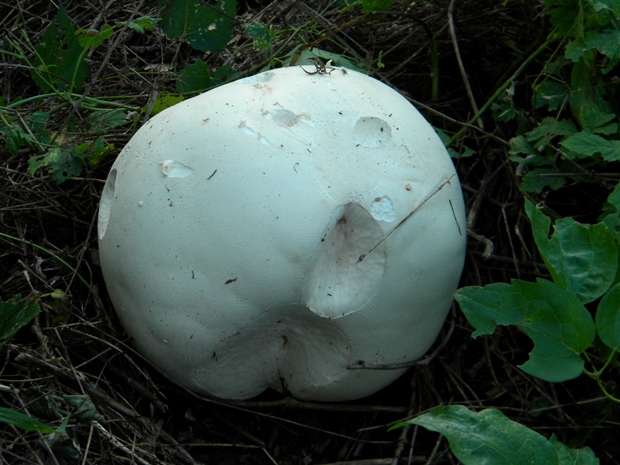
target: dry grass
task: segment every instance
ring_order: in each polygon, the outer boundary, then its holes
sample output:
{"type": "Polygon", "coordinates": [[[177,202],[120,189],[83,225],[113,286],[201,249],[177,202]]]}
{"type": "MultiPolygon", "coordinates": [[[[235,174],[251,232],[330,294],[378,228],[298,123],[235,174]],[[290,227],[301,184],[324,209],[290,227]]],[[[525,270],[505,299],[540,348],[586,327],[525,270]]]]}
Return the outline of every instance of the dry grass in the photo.
{"type": "MultiPolygon", "coordinates": [[[[498,407],[513,419],[574,446],[590,444],[605,463],[615,463],[611,438],[618,419],[593,384],[585,380],[553,385],[527,376],[516,367],[525,360],[530,341],[517,331],[500,328],[493,337],[471,340],[471,329],[455,307],[436,345],[445,342],[430,363],[416,366],[393,385],[360,402],[328,405],[302,403],[270,392],[250,402],[227,402],[191,395],[154,370],[132,348],[109,303],[97,261],[96,218],[99,194],[115,156],[148,116],[147,112],[134,122],[111,130],[104,139],[116,147],[100,164],[87,167],[82,176],[58,185],[44,172],[28,175],[28,159],[38,153],[26,148],[14,155],[0,147],[0,232],[20,240],[0,239],[0,299],[5,300],[17,293],[41,298],[43,310],[31,326],[0,347],[0,405],[28,413],[57,427],[70,408],[68,396],[88,396],[100,415],[94,419],[73,413],[67,437],[51,443],[38,434],[0,424],[0,464],[297,464],[348,463],[360,465],[456,462],[439,436],[414,427],[387,433],[388,425],[441,404],[459,403],[475,408],[498,407]],[[59,305],[46,295],[59,288],[69,297],[59,305]],[[70,270],[46,252],[52,252],[76,269],[70,270]]],[[[512,127],[497,127],[489,116],[483,118],[483,128],[465,124],[473,113],[472,100],[481,105],[519,62],[519,53],[544,38],[542,8],[534,0],[515,0],[504,6],[490,0],[464,0],[449,14],[449,2],[420,3],[398,2],[390,12],[359,18],[358,9],[341,15],[336,8],[326,9],[327,1],[288,1],[240,3],[240,21],[259,20],[280,29],[305,25],[299,37],[309,42],[328,36],[319,46],[340,54],[344,49],[375,69],[375,76],[408,96],[435,125],[448,131],[467,129],[459,142],[476,149],[479,155],[456,162],[466,197],[470,225],[480,240],[471,239],[462,285],[479,285],[518,278],[531,280],[546,273],[530,237],[514,167],[506,158],[512,127]],[[440,98],[431,101],[429,33],[436,38],[439,54],[440,98]],[[455,56],[455,43],[467,74],[470,99],[455,56]],[[494,252],[485,261],[485,237],[494,244],[494,252]],[[449,16],[453,20],[455,36],[450,33],[449,16]],[[384,67],[377,70],[379,51],[384,67]]],[[[253,47],[240,26],[228,49],[219,55],[199,54],[180,41],[173,41],[156,32],[140,35],[126,28],[90,56],[90,75],[83,96],[114,99],[137,108],[148,108],[157,94],[174,90],[174,70],[201,56],[212,69],[225,64],[244,74],[264,65],[265,54],[253,47]]],[[[95,28],[134,16],[157,15],[155,0],[92,1],[66,3],[69,15],[79,28],[95,28]]],[[[22,29],[35,44],[57,9],[48,1],[0,2],[0,32],[23,45],[22,29]]],[[[39,94],[27,68],[8,55],[0,55],[0,87],[6,103],[39,94]]],[[[78,106],[55,110],[50,126],[62,137],[86,139],[92,135],[68,133],[69,123],[84,121],[88,114],[78,106]]],[[[34,111],[49,111],[59,100],[50,98],[18,108],[20,118],[34,111]]],[[[284,34],[275,45],[277,49],[288,38],[284,34]]],[[[527,87],[527,75],[519,85],[527,87]]]]}

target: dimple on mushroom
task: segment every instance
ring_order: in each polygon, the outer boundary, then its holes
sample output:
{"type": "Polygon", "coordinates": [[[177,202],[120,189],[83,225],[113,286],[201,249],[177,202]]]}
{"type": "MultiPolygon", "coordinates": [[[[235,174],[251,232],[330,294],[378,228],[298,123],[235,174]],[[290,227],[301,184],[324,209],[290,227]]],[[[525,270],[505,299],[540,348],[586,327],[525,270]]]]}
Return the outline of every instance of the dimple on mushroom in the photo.
{"type": "Polygon", "coordinates": [[[397,364],[421,358],[435,339],[445,319],[462,270],[465,250],[465,217],[461,190],[450,158],[431,126],[404,97],[375,79],[353,71],[311,75],[296,67],[273,70],[231,83],[184,101],[155,116],[137,132],[115,161],[102,194],[98,224],[101,264],[108,292],[123,326],[149,361],[181,385],[198,392],[224,398],[249,399],[270,388],[307,400],[334,401],[357,399],[373,393],[394,381],[404,370],[351,370],[352,365],[397,364]]]}

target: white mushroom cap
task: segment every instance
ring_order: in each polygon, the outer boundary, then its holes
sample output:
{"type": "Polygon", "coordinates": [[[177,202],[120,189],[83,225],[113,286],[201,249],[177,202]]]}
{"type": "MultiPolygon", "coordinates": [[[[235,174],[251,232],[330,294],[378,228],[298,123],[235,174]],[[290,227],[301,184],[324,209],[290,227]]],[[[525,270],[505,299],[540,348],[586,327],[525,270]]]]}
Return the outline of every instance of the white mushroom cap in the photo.
{"type": "Polygon", "coordinates": [[[110,296],[122,323],[140,351],[155,365],[188,389],[225,398],[252,398],[269,387],[307,400],[336,401],[360,398],[373,393],[395,380],[404,370],[348,370],[356,363],[391,364],[415,360],[426,352],[438,334],[447,313],[462,270],[466,237],[463,199],[453,165],[434,130],[405,98],[375,79],[353,71],[310,75],[297,66],[270,71],[229,84],[178,104],[152,118],[127,144],[112,168],[101,198],[99,229],[101,263],[110,296]]]}

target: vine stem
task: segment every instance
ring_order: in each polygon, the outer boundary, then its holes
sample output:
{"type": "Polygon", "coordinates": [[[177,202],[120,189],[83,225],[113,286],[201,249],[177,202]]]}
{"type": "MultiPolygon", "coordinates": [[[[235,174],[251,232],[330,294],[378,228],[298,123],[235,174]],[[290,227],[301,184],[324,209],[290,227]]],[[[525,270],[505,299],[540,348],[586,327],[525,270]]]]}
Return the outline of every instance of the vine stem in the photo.
{"type": "MultiPolygon", "coordinates": [[[[475,124],[478,120],[495,101],[513,82],[516,77],[520,75],[535,58],[546,49],[549,45],[557,40],[555,32],[557,28],[548,36],[546,41],[533,52],[521,65],[494,93],[484,104],[480,109],[467,123],[469,125],[475,124]]],[[[459,139],[465,130],[464,126],[444,145],[449,148],[455,141],[459,139]]]]}

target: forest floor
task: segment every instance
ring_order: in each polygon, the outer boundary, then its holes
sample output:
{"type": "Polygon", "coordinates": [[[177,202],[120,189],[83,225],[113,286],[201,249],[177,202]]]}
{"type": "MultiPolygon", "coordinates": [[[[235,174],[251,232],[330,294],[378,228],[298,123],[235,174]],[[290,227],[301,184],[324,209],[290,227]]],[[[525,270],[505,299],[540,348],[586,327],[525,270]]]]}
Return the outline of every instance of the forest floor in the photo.
{"type": "MultiPolygon", "coordinates": [[[[523,206],[518,166],[509,160],[510,139],[521,130],[516,122],[498,123],[489,113],[472,123],[474,101],[480,107],[522,62],[527,53],[543,43],[550,27],[541,2],[530,0],[479,0],[394,3],[388,11],[363,15],[359,6],[342,12],[342,2],[312,1],[238,2],[232,38],[221,53],[197,52],[182,38],[167,38],[157,27],[143,32],[122,25],[131,19],[161,16],[155,0],[66,2],[67,15],[76,28],[102,31],[103,24],[116,25],[112,36],[88,51],[83,85],[69,96],[43,91],[32,73],[38,62],[34,52],[59,9],[52,1],[0,2],[0,48],[13,54],[0,54],[0,105],[5,119],[46,117],[41,134],[48,133],[47,146],[81,147],[83,152],[56,152],[74,161],[59,172],[52,172],[53,159],[42,159],[35,135],[17,147],[10,148],[6,131],[0,149],[0,297],[3,303],[18,294],[35,298],[43,311],[0,347],[0,406],[24,411],[55,427],[72,411],[68,429],[52,441],[9,424],[0,424],[0,464],[169,464],[270,465],[457,463],[444,437],[415,426],[387,432],[390,426],[441,405],[460,404],[478,410],[492,407],[549,438],[553,434],[570,447],[590,446],[603,463],[620,463],[618,407],[604,398],[595,382],[585,377],[555,385],[530,376],[517,368],[527,360],[532,341],[516,328],[499,327],[493,335],[472,339],[473,330],[455,304],[436,342],[431,362],[417,365],[387,388],[360,401],[329,404],[302,402],[271,391],[249,401],[225,401],[192,394],[159,373],[134,351],[109,301],[97,258],[97,216],[99,200],[109,169],[122,148],[161,102],[178,94],[176,84],[179,70],[202,59],[210,71],[221,68],[241,77],[278,63],[296,47],[307,43],[365,66],[373,76],[406,96],[434,126],[450,136],[463,129],[454,150],[472,149],[476,154],[453,159],[462,183],[471,231],[461,286],[482,285],[518,278],[531,281],[549,275],[537,251],[523,206]],[[96,108],[118,102],[120,113],[98,121],[96,108]],[[262,25],[273,34],[260,40],[248,36],[247,24],[262,25]],[[31,98],[28,102],[9,112],[10,104],[31,98]],[[430,37],[435,40],[436,56],[431,52],[430,37]],[[433,88],[433,69],[439,85],[433,88]]],[[[562,215],[580,214],[581,222],[598,217],[608,189],[593,183],[547,193],[546,204],[562,215]]],[[[539,64],[535,61],[514,81],[515,102],[527,108],[539,64]]]]}

